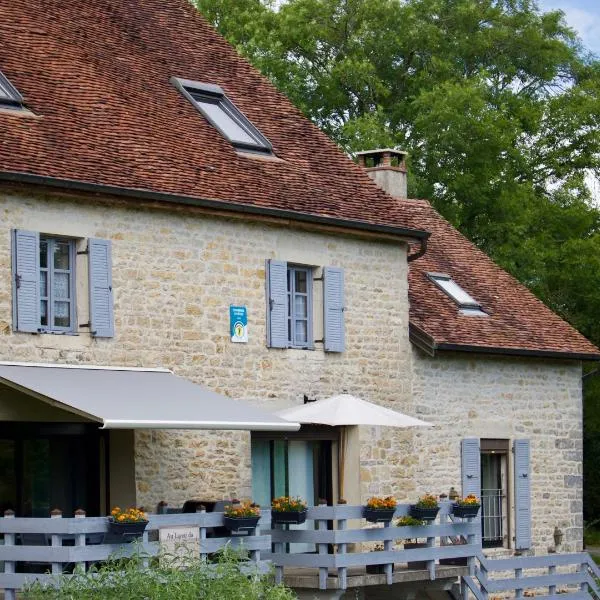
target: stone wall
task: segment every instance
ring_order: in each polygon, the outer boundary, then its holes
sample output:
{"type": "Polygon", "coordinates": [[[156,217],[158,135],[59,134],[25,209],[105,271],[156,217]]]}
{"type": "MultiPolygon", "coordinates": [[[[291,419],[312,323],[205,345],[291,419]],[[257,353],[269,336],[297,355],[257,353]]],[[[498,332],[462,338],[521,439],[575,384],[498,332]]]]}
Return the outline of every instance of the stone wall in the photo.
{"type": "MultiPolygon", "coordinates": [[[[413,349],[413,391],[416,416],[436,424],[433,429],[419,429],[414,438],[415,482],[419,492],[448,493],[451,486],[461,490],[460,442],[465,437],[513,439],[526,438],[531,442],[532,537],[536,550],[543,552],[554,546],[553,533],[557,525],[564,533],[563,550],[580,550],[582,546],[582,428],[581,366],[579,362],[478,356],[456,353],[444,353],[433,359],[413,349]]],[[[508,470],[509,501],[513,504],[512,470],[508,470]]]]}
{"type": "MultiPolygon", "coordinates": [[[[248,401],[269,411],[302,402],[303,395],[320,398],[344,391],[409,412],[410,408],[410,360],[409,356],[406,245],[294,230],[288,227],[206,215],[198,210],[157,209],[133,204],[90,201],[80,198],[51,197],[0,192],[0,360],[156,367],[161,366],[223,394],[248,401]],[[75,335],[36,335],[11,332],[11,231],[13,227],[78,238],[82,250],[88,237],[112,239],[116,334],[114,339],[93,339],[84,327],[75,335]],[[315,351],[268,349],[265,342],[265,259],[274,258],[321,267],[327,265],[345,268],[347,352],[327,355],[317,343],[315,351]],[[249,318],[249,344],[232,344],[229,338],[229,304],[247,305],[249,318]]],[[[250,497],[249,433],[137,431],[135,444],[137,501],[150,508],[160,499],[176,505],[191,497],[250,497]]],[[[80,255],[77,263],[78,323],[88,321],[87,292],[87,256],[80,255]]],[[[382,487],[394,491],[396,470],[373,466],[373,479],[385,478],[382,487]]],[[[321,329],[320,283],[315,282],[315,334],[321,329]]]]}

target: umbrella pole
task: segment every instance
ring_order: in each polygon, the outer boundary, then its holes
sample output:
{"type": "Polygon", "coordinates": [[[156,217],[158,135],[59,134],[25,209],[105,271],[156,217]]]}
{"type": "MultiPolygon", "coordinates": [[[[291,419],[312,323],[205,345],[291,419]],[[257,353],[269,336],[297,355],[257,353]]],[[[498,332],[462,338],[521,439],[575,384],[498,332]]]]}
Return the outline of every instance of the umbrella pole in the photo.
{"type": "Polygon", "coordinates": [[[339,498],[342,499],[344,498],[344,484],[346,455],[347,435],[347,429],[344,425],[340,429],[340,434],[338,454],[338,474],[339,494],[339,498]]]}

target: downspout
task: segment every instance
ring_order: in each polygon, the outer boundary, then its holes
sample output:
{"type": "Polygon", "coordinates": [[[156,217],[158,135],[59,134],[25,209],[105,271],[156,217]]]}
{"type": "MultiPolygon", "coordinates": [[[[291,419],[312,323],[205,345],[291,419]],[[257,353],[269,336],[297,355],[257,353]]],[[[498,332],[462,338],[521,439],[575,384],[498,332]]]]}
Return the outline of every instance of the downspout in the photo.
{"type": "Polygon", "coordinates": [[[407,258],[407,262],[409,263],[421,257],[425,254],[427,250],[428,244],[427,244],[429,235],[419,240],[420,247],[415,253],[409,254],[407,258]]]}

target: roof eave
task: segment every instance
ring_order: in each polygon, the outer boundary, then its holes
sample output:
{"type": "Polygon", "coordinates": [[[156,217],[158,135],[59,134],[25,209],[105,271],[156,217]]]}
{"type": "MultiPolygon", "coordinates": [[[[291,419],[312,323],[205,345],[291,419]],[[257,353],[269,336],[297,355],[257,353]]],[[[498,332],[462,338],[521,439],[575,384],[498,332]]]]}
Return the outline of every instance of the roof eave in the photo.
{"type": "Polygon", "coordinates": [[[430,237],[430,232],[422,230],[370,223],[363,221],[353,220],[281,209],[258,206],[236,202],[174,194],[138,188],[131,188],[60,178],[21,172],[0,171],[0,181],[41,186],[73,191],[139,199],[148,201],[178,204],[234,213],[260,216],[325,226],[341,228],[398,237],[406,241],[425,240],[430,237]]]}
{"type": "Polygon", "coordinates": [[[436,342],[434,338],[423,330],[413,324],[410,324],[409,331],[409,339],[416,346],[432,357],[441,352],[459,352],[496,355],[529,357],[533,358],[556,359],[584,361],[600,361],[600,353],[588,353],[550,350],[492,346],[484,346],[454,343],[436,342]]]}

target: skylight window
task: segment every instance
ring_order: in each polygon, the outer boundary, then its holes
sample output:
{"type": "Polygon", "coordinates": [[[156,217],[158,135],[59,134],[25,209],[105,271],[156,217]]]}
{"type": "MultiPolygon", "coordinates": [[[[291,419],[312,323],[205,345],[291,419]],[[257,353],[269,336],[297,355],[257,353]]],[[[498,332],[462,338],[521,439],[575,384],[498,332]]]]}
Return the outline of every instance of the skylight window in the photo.
{"type": "Polygon", "coordinates": [[[271,154],[272,146],[268,140],[227,97],[222,89],[218,85],[202,83],[176,78],[171,78],[172,82],[177,88],[233,146],[239,149],[271,154]]]}
{"type": "Polygon", "coordinates": [[[452,279],[448,274],[428,273],[428,277],[458,305],[461,314],[468,316],[488,316],[481,308],[481,305],[469,294],[452,279]]]}
{"type": "Polygon", "coordinates": [[[14,108],[19,109],[23,107],[23,98],[17,90],[4,75],[0,71],[0,108],[14,108]]]}

